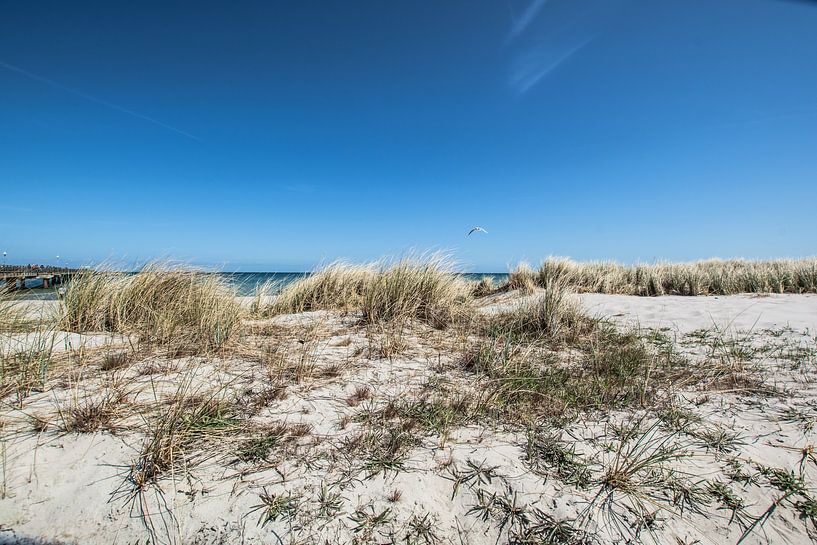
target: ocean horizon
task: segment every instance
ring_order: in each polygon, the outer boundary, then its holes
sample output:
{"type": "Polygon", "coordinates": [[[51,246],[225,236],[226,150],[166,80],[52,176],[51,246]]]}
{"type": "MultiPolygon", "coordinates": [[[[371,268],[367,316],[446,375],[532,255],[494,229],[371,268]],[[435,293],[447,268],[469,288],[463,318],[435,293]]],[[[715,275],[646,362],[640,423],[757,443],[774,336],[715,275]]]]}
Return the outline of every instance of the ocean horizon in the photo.
{"type": "MultiPolygon", "coordinates": [[[[251,296],[259,285],[269,282],[274,286],[272,292],[276,293],[294,281],[311,275],[311,272],[218,272],[208,273],[224,277],[228,282],[236,287],[240,296],[251,296]]],[[[23,298],[50,299],[56,298],[55,288],[43,289],[41,279],[28,279],[25,284],[26,290],[18,293],[16,297],[23,298]]],[[[485,277],[491,278],[494,283],[498,284],[508,279],[508,273],[476,273],[456,273],[469,280],[477,281],[485,277]]]]}

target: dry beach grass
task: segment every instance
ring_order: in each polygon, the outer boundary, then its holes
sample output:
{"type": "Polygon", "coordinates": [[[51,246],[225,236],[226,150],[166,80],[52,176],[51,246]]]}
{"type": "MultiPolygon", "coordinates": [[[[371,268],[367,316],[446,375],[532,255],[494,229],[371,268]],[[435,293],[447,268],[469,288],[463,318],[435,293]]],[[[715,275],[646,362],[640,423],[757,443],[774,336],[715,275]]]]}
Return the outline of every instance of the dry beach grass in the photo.
{"type": "Polygon", "coordinates": [[[534,286],[547,287],[551,281],[567,282],[575,291],[600,293],[639,295],[724,295],[744,293],[813,293],[817,291],[817,259],[759,261],[737,260],[710,260],[687,263],[662,263],[627,266],[611,262],[599,262],[579,263],[566,258],[551,257],[545,260],[536,271],[526,265],[521,266],[511,273],[508,287],[530,289],[534,286]]]}
{"type": "Polygon", "coordinates": [[[181,350],[210,351],[219,349],[236,334],[242,315],[234,289],[219,276],[188,270],[162,263],[152,263],[131,276],[104,271],[86,271],[70,283],[63,298],[64,314],[60,325],[67,331],[105,331],[136,334],[143,340],[162,345],[171,345],[181,350]]]}
{"type": "MultiPolygon", "coordinates": [[[[814,292],[814,262],[714,262],[634,268],[547,260],[538,271],[521,268],[499,289],[487,282],[467,283],[444,258],[427,255],[360,266],[334,263],[272,295],[267,285],[245,306],[217,276],[156,263],[133,276],[91,271],[73,280],[57,315],[31,312],[34,307],[0,301],[0,427],[1,437],[0,539],[16,544],[39,538],[53,543],[275,543],[534,544],[623,543],[809,543],[817,531],[817,429],[817,401],[814,323],[781,324],[767,330],[738,330],[685,313],[677,316],[698,322],[686,330],[641,326],[589,313],[579,291],[638,293],[814,292]]],[[[812,295],[793,295],[771,301],[817,309],[812,295]]],[[[750,309],[754,300],[737,296],[750,309]]]]}

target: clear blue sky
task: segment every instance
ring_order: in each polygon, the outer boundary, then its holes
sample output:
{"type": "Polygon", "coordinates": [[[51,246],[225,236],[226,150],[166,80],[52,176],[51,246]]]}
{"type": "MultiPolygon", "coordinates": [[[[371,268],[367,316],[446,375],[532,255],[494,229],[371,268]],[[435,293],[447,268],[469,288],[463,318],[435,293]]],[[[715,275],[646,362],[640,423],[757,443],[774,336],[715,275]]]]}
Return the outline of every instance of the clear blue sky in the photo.
{"type": "Polygon", "coordinates": [[[11,262],[52,262],[58,253],[72,265],[109,258],[134,262],[163,255],[233,270],[303,270],[330,259],[366,260],[411,249],[448,249],[468,270],[501,271],[523,259],[535,262],[550,254],[622,261],[742,256],[750,258],[815,255],[817,208],[817,3],[779,0],[603,0],[194,2],[7,2],[0,2],[0,244],[11,262]],[[477,224],[489,234],[464,235],[477,224]]]}

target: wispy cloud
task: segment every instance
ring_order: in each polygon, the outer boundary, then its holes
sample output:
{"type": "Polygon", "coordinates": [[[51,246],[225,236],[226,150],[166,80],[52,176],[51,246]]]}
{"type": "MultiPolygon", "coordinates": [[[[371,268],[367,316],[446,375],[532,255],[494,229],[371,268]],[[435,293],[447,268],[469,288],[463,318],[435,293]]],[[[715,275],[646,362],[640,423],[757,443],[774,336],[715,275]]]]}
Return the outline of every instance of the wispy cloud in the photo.
{"type": "Polygon", "coordinates": [[[548,47],[539,47],[518,58],[511,71],[509,83],[514,92],[519,95],[523,95],[539,83],[572,57],[592,42],[594,38],[592,37],[569,46],[560,48],[548,47]]]}
{"type": "Polygon", "coordinates": [[[509,39],[512,39],[522,34],[530,24],[537,16],[547,1],[548,0],[532,0],[519,18],[514,19],[509,35],[509,39]]]}
{"type": "Polygon", "coordinates": [[[2,67],[34,80],[77,96],[89,101],[96,103],[125,114],[148,122],[196,141],[201,141],[200,138],[189,133],[154,118],[142,114],[83,92],[63,85],[57,82],[6,62],[0,61],[0,67],[2,67]]]}

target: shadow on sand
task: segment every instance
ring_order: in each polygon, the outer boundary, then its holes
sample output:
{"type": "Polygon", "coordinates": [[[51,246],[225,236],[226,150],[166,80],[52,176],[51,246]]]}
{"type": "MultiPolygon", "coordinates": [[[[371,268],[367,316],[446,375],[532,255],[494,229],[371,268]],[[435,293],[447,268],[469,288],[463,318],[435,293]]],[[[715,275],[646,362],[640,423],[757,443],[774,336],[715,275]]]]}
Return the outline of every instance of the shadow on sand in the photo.
{"type": "Polygon", "coordinates": [[[0,545],[75,545],[75,542],[69,542],[31,537],[17,534],[13,532],[4,531],[0,530],[0,545]]]}

